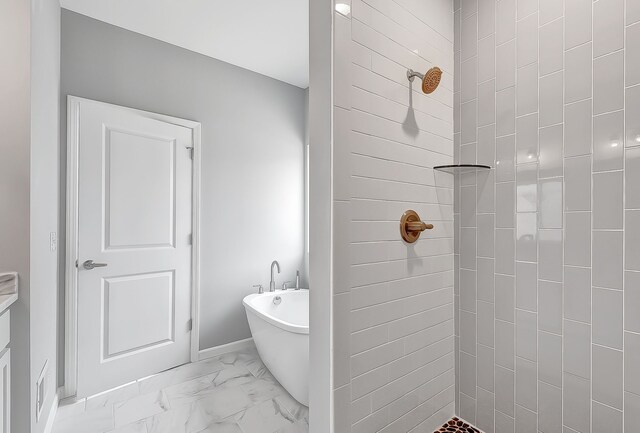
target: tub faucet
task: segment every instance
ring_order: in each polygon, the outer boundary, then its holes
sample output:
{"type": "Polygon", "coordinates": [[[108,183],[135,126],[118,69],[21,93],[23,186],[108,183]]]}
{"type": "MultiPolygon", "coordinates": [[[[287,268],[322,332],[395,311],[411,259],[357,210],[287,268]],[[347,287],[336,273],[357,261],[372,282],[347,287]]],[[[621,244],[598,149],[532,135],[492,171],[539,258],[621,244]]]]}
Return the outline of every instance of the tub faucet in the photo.
{"type": "Polygon", "coordinates": [[[274,260],[271,265],[271,270],[270,268],[271,273],[270,288],[270,292],[274,292],[275,290],[274,270],[274,266],[275,267],[277,268],[277,272],[280,273],[280,267],[279,263],[275,260],[274,260]]]}

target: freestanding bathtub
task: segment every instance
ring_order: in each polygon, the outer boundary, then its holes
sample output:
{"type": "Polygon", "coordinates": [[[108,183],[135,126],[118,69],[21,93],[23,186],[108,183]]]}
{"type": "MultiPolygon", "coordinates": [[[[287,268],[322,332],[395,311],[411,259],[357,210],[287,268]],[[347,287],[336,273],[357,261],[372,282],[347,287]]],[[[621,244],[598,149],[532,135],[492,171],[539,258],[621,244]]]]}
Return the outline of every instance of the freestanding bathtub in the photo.
{"type": "Polygon", "coordinates": [[[285,389],[301,404],[308,406],[309,342],[309,295],[308,290],[301,289],[252,294],[245,297],[243,301],[252,335],[259,354],[265,365],[285,389]]]}

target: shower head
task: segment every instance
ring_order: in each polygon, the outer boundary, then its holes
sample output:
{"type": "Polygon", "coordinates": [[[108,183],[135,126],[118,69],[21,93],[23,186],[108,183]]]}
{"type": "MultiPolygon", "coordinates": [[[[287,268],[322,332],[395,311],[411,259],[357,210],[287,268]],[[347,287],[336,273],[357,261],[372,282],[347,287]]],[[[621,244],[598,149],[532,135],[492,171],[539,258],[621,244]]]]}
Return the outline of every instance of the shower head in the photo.
{"type": "Polygon", "coordinates": [[[439,67],[433,67],[424,74],[419,73],[412,70],[411,69],[407,70],[407,77],[411,83],[413,81],[416,76],[422,80],[422,90],[425,94],[429,94],[436,90],[441,81],[442,71],[439,67]]]}

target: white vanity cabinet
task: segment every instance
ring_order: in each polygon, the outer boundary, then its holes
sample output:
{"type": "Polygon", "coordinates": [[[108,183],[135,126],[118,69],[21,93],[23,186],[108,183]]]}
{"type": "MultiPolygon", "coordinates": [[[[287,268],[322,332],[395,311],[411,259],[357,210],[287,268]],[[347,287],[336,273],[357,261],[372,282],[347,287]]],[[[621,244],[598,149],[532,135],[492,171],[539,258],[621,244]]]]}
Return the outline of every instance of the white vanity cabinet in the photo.
{"type": "Polygon", "coordinates": [[[0,314],[0,404],[0,433],[9,433],[10,429],[10,349],[8,346],[10,339],[10,311],[6,310],[0,314]]]}
{"type": "Polygon", "coordinates": [[[14,273],[6,273],[0,272],[0,433],[10,433],[10,416],[11,404],[10,399],[11,391],[10,387],[11,379],[10,375],[11,353],[9,346],[10,340],[10,318],[11,316],[9,308],[11,304],[17,300],[18,294],[18,276],[14,273]]]}
{"type": "Polygon", "coordinates": [[[0,433],[10,433],[10,413],[11,409],[10,400],[10,348],[6,348],[1,352],[0,361],[0,433]]]}

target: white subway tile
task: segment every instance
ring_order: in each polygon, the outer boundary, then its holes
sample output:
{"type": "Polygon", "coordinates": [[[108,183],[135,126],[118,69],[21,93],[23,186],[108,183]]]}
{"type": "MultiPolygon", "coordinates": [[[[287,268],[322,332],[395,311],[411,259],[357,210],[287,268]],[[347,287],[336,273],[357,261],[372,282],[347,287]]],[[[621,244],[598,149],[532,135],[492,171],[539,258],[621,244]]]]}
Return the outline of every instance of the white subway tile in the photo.
{"type": "Polygon", "coordinates": [[[496,228],[515,228],[515,182],[496,183],[496,228]]]}
{"type": "Polygon", "coordinates": [[[569,427],[578,432],[585,432],[590,431],[590,425],[591,413],[590,408],[591,404],[590,393],[590,381],[586,379],[570,374],[564,373],[563,403],[563,419],[564,425],[569,427]]]}
{"type": "Polygon", "coordinates": [[[565,280],[564,287],[564,318],[587,323],[591,323],[591,272],[589,268],[565,266],[564,276],[565,280]]]}
{"type": "Polygon", "coordinates": [[[640,272],[625,271],[624,299],[624,321],[625,319],[624,328],[625,330],[640,333],[640,272]]]}
{"type": "Polygon", "coordinates": [[[503,0],[496,3],[496,44],[502,44],[514,38],[516,34],[516,9],[515,0],[503,0]]]}
{"type": "MultiPolygon", "coordinates": [[[[593,314],[593,328],[592,333],[593,343],[617,349],[622,350],[623,346],[623,295],[622,291],[606,289],[602,289],[594,287],[592,292],[593,314]]],[[[603,399],[599,401],[605,402],[603,399]]]]}
{"type": "Polygon", "coordinates": [[[495,36],[492,34],[483,38],[478,41],[478,82],[480,83],[496,77],[496,66],[495,61],[496,57],[495,36]]]}
{"type": "MultiPolygon", "coordinates": [[[[538,160],[538,138],[538,117],[537,112],[529,115],[518,117],[516,121],[516,162],[519,164],[539,161],[538,160]]],[[[537,96],[537,89],[536,91],[536,98],[537,96]]]]}
{"type": "Polygon", "coordinates": [[[515,154],[516,150],[515,137],[514,135],[507,136],[498,138],[495,143],[496,151],[496,165],[495,169],[496,173],[496,181],[499,182],[515,181],[515,154]]]}
{"type": "Polygon", "coordinates": [[[625,332],[625,337],[624,345],[625,349],[624,356],[624,367],[625,371],[624,386],[625,391],[628,391],[640,395],[640,371],[637,367],[640,363],[640,334],[636,334],[628,332],[625,332]]]}
{"type": "Polygon", "coordinates": [[[509,135],[515,133],[515,87],[511,87],[506,89],[498,91],[496,97],[496,136],[502,136],[509,135]]]}
{"type": "MultiPolygon", "coordinates": [[[[594,344],[592,347],[593,369],[593,377],[592,381],[593,391],[593,399],[599,402],[620,410],[623,410],[623,352],[600,346],[594,344]]],[[[621,431],[615,429],[611,431],[621,431]]]]}
{"type": "Polygon", "coordinates": [[[538,387],[538,394],[539,414],[538,419],[539,423],[538,427],[541,432],[550,433],[562,433],[562,414],[563,410],[562,399],[562,389],[545,383],[539,382],[538,387]]]}
{"type": "Polygon", "coordinates": [[[515,397],[514,395],[515,375],[513,370],[506,369],[496,365],[495,372],[495,384],[496,388],[495,397],[495,407],[498,412],[496,412],[496,431],[507,431],[499,429],[498,413],[502,413],[510,417],[514,417],[514,403],[515,397]]]}
{"type": "Polygon", "coordinates": [[[481,301],[477,301],[477,342],[481,345],[489,347],[494,347],[494,304],[492,303],[481,301]]]}
{"type": "MultiPolygon", "coordinates": [[[[516,188],[517,212],[533,212],[537,211],[537,197],[538,191],[537,178],[537,163],[531,162],[532,163],[518,164],[516,170],[516,188]]],[[[538,226],[532,227],[535,231],[538,226]]]]}
{"type": "MultiPolygon", "coordinates": [[[[562,283],[546,281],[538,281],[538,329],[557,334],[562,334],[563,300],[563,288],[562,283]]],[[[548,382],[551,383],[557,384],[553,382],[548,382]]]]}
{"type": "MultiPolygon", "coordinates": [[[[515,382],[516,388],[516,425],[518,425],[518,419],[520,415],[518,408],[521,406],[535,412],[537,409],[537,364],[529,360],[517,357],[516,360],[516,378],[515,382]]],[[[536,418],[534,414],[533,421],[527,416],[527,422],[524,422],[520,425],[531,427],[531,422],[535,423],[536,418]]],[[[534,346],[537,344],[534,341],[534,346]]]]}
{"type": "Polygon", "coordinates": [[[591,326],[583,323],[566,320],[564,322],[563,355],[564,362],[563,367],[563,371],[580,377],[588,380],[591,375],[591,326]]]}
{"type": "MultiPolygon", "coordinates": [[[[538,234],[538,242],[539,248],[538,259],[538,278],[545,280],[562,282],[562,273],[563,255],[562,230],[541,230],[538,234]]],[[[544,187],[545,183],[540,186],[544,187]]]]}
{"type": "Polygon", "coordinates": [[[590,99],[566,105],[565,106],[565,157],[589,155],[592,151],[592,130],[591,126],[592,120],[592,104],[590,99]]]}
{"type": "Polygon", "coordinates": [[[508,275],[515,275],[515,229],[506,229],[496,228],[496,247],[495,245],[496,250],[495,259],[496,273],[508,275]]]}
{"type": "Polygon", "coordinates": [[[563,125],[550,126],[552,127],[542,128],[539,131],[539,178],[545,178],[563,176],[563,145],[564,141],[563,132],[563,125]]]}
{"type": "MultiPolygon", "coordinates": [[[[515,325],[512,323],[496,320],[495,323],[495,359],[496,365],[512,370],[514,369],[515,345],[514,339],[515,333],[515,325]]],[[[500,386],[498,384],[498,379],[496,376],[496,392],[500,391],[500,386]]]]}
{"type": "Polygon", "coordinates": [[[518,359],[523,358],[536,363],[537,357],[537,314],[527,311],[516,309],[516,356],[518,359]]]}
{"type": "MultiPolygon", "coordinates": [[[[494,401],[495,397],[493,393],[478,387],[477,395],[477,399],[476,426],[483,431],[494,431],[494,417],[495,403],[494,401]]],[[[493,376],[492,372],[491,376],[493,376]]]]}
{"type": "MultiPolygon", "coordinates": [[[[495,107],[496,99],[495,84],[495,80],[492,79],[477,86],[478,92],[478,126],[482,127],[491,124],[495,124],[496,115],[495,107]]],[[[478,141],[482,138],[479,136],[478,141]]],[[[478,134],[480,134],[479,130],[478,134]]]]}
{"type": "Polygon", "coordinates": [[[529,114],[538,112],[538,63],[532,63],[517,70],[517,104],[516,108],[518,116],[523,116],[529,114]]]}
{"type": "Polygon", "coordinates": [[[516,260],[529,261],[533,262],[537,260],[538,235],[537,226],[537,216],[536,212],[527,212],[525,213],[517,213],[516,224],[516,260]]]}
{"type": "Polygon", "coordinates": [[[625,77],[626,81],[625,85],[630,86],[640,84],[640,24],[635,24],[626,28],[625,56],[626,56],[625,62],[626,72],[625,77]]]}
{"type": "MultiPolygon", "coordinates": [[[[539,186],[540,229],[561,229],[563,226],[563,178],[550,178],[548,179],[539,179],[539,186]]],[[[545,247],[551,247],[551,244],[545,247]]],[[[560,245],[562,239],[560,237],[560,245]]],[[[563,264],[560,261],[560,266],[563,264]]],[[[539,237],[542,239],[542,235],[539,237]]]]}
{"type": "Polygon", "coordinates": [[[600,0],[593,3],[593,56],[596,57],[603,55],[622,49],[624,45],[624,0],[600,0]]]}
{"type": "Polygon", "coordinates": [[[538,364],[538,379],[542,382],[559,387],[562,387],[562,336],[540,331],[538,334],[538,347],[539,353],[538,364]]]}
{"type": "Polygon", "coordinates": [[[592,97],[593,74],[592,55],[592,44],[588,43],[574,48],[565,52],[565,90],[565,103],[571,103],[592,97]]]}
{"type": "Polygon", "coordinates": [[[497,47],[495,56],[496,58],[496,90],[502,90],[515,85],[516,75],[516,48],[515,39],[497,47]]]}
{"type": "Polygon", "coordinates": [[[592,0],[565,0],[565,49],[569,49],[582,44],[588,42],[592,39],[592,0]]]}
{"type": "Polygon", "coordinates": [[[624,191],[623,182],[623,171],[611,171],[613,172],[594,173],[593,178],[593,229],[616,229],[621,230],[623,225],[623,195],[624,191]]]}
{"type": "MultiPolygon", "coordinates": [[[[518,68],[535,62],[538,60],[538,15],[532,13],[517,22],[516,64],[518,68]]],[[[519,4],[523,1],[530,1],[533,5],[536,1],[528,0],[519,0],[519,4]]]]}
{"type": "Polygon", "coordinates": [[[582,266],[587,267],[591,266],[591,212],[567,212],[565,215],[565,241],[564,245],[565,257],[565,265],[582,266]]]}
{"type": "Polygon", "coordinates": [[[563,72],[561,71],[540,78],[539,83],[540,112],[539,117],[540,127],[555,125],[562,122],[563,118],[563,72]]]}
{"type": "Polygon", "coordinates": [[[624,53],[621,51],[597,58],[593,62],[593,93],[593,109],[594,115],[619,110],[624,108],[624,53]]]}
{"type": "Polygon", "coordinates": [[[623,413],[616,409],[606,406],[595,401],[592,401],[592,432],[608,432],[615,433],[613,432],[622,433],[623,431],[623,413]]]}
{"type": "Polygon", "coordinates": [[[593,170],[598,171],[621,170],[624,166],[624,111],[618,111],[616,112],[595,116],[593,120],[593,170]]]}
{"type": "Polygon", "coordinates": [[[636,86],[626,89],[625,98],[626,96],[625,118],[626,140],[626,146],[628,147],[640,145],[640,86],[636,86]]]}
{"type": "Polygon", "coordinates": [[[478,381],[477,386],[492,393],[494,389],[494,349],[486,346],[478,345],[477,352],[477,375],[478,381]]]}
{"type": "Polygon", "coordinates": [[[597,287],[616,289],[622,289],[623,285],[623,266],[624,262],[623,253],[623,243],[624,233],[621,231],[593,231],[593,267],[592,271],[593,279],[593,285],[597,287]]]}
{"type": "Polygon", "coordinates": [[[562,17],[564,12],[564,0],[539,0],[539,9],[540,19],[539,17],[540,24],[544,24],[554,20],[562,17]]]}
{"type": "Polygon", "coordinates": [[[478,8],[478,38],[481,39],[495,33],[495,14],[496,2],[487,0],[480,0],[478,8]]]}
{"type": "Polygon", "coordinates": [[[559,71],[563,69],[563,40],[564,22],[561,18],[541,26],[539,30],[539,63],[540,67],[539,74],[543,76],[559,71]]]}

